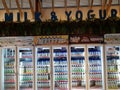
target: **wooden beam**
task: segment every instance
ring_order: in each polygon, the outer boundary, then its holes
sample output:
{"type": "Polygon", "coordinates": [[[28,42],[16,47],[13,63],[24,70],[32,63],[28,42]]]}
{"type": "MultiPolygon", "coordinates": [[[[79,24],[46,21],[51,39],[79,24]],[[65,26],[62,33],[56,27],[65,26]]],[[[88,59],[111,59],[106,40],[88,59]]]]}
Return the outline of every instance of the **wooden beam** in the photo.
{"type": "Polygon", "coordinates": [[[76,0],[77,10],[79,10],[80,6],[80,0],[76,0]]]}
{"type": "Polygon", "coordinates": [[[90,5],[90,9],[92,9],[93,5],[93,1],[95,0],[91,0],[90,5]]]}
{"type": "Polygon", "coordinates": [[[38,7],[40,12],[42,12],[42,4],[41,0],[38,0],[39,7],[38,5],[38,7]]]}
{"type": "Polygon", "coordinates": [[[2,0],[3,5],[6,11],[6,13],[8,13],[9,15],[9,12],[10,14],[9,9],[7,5],[5,0],[2,0]]]}
{"type": "Polygon", "coordinates": [[[107,4],[107,0],[102,0],[102,10],[104,10],[107,4]]]}
{"type": "Polygon", "coordinates": [[[119,17],[120,15],[120,0],[118,1],[119,7],[119,17]]]}
{"type": "Polygon", "coordinates": [[[107,17],[109,15],[109,11],[112,3],[112,0],[109,0],[109,2],[106,9],[107,13],[107,17]]]}
{"type": "Polygon", "coordinates": [[[65,11],[67,11],[67,0],[64,0],[64,3],[65,11]]]}
{"type": "Polygon", "coordinates": [[[31,0],[28,0],[29,2],[30,7],[32,15],[33,20],[34,18],[34,11],[33,6],[31,0]]]}
{"type": "Polygon", "coordinates": [[[52,11],[54,11],[54,0],[52,0],[52,11]]]}
{"type": "Polygon", "coordinates": [[[19,0],[16,0],[16,2],[19,12],[21,16],[22,19],[23,17],[23,13],[19,3],[19,0]]]}

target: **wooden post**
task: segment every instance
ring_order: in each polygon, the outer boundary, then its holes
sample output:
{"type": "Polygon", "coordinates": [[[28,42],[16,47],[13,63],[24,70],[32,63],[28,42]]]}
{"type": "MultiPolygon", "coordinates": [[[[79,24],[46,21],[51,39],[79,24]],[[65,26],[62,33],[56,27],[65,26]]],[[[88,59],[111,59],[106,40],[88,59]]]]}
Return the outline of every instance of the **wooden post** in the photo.
{"type": "Polygon", "coordinates": [[[29,0],[30,10],[31,8],[32,17],[34,20],[34,11],[31,0],[29,0]]]}
{"type": "Polygon", "coordinates": [[[52,11],[54,11],[54,0],[52,0],[52,11]]]}
{"type": "Polygon", "coordinates": [[[91,0],[90,5],[90,11],[92,9],[93,5],[93,0],[91,0]]]}
{"type": "Polygon", "coordinates": [[[102,10],[106,9],[107,0],[102,0],[102,10]]]}
{"type": "Polygon", "coordinates": [[[42,12],[42,4],[41,0],[38,1],[39,6],[38,7],[40,12],[42,12]]]}
{"type": "Polygon", "coordinates": [[[16,1],[16,3],[21,16],[22,19],[23,17],[23,13],[20,7],[19,1],[17,0],[16,1]]]}
{"type": "Polygon", "coordinates": [[[64,3],[65,11],[67,11],[67,0],[64,0],[64,3]]]}
{"type": "Polygon", "coordinates": [[[119,7],[119,17],[120,15],[120,0],[118,1],[119,7]]]}
{"type": "Polygon", "coordinates": [[[3,5],[6,11],[6,13],[8,13],[9,15],[9,12],[10,14],[9,9],[7,5],[5,0],[2,0],[3,5]]]}
{"type": "Polygon", "coordinates": [[[107,16],[109,16],[109,12],[112,2],[112,0],[109,0],[109,2],[106,9],[107,13],[107,16]]]}
{"type": "Polygon", "coordinates": [[[77,10],[79,10],[80,6],[80,0],[76,0],[77,10]]]}

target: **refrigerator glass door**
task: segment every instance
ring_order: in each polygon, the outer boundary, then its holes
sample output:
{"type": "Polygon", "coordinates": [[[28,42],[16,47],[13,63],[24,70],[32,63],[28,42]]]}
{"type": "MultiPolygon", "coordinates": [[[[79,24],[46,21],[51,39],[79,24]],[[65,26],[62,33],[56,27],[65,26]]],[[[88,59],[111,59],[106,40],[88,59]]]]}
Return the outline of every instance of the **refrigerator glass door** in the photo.
{"type": "Polygon", "coordinates": [[[107,68],[107,78],[106,76],[107,80],[107,89],[116,90],[120,90],[120,46],[115,45],[113,46],[106,45],[106,51],[105,49],[106,53],[106,62],[107,66],[106,64],[107,68]]]}
{"type": "Polygon", "coordinates": [[[104,84],[102,83],[104,82],[103,75],[103,47],[98,45],[93,45],[89,46],[88,44],[88,61],[89,65],[88,63],[89,73],[89,87],[90,89],[88,90],[104,90],[103,87],[104,84]]]}
{"type": "Polygon", "coordinates": [[[16,70],[14,69],[16,69],[15,60],[16,56],[15,55],[16,50],[15,52],[15,48],[2,48],[2,80],[3,78],[2,83],[2,90],[16,90],[16,73],[15,75],[16,70]]]}
{"type": "Polygon", "coordinates": [[[50,89],[51,85],[50,87],[51,84],[50,71],[51,73],[50,68],[51,68],[50,63],[51,60],[50,55],[51,54],[50,51],[50,47],[37,47],[36,50],[36,61],[37,59],[36,63],[37,67],[36,65],[37,71],[36,69],[37,75],[36,73],[37,77],[37,90],[50,90],[50,89]]]}
{"type": "Polygon", "coordinates": [[[70,63],[71,71],[71,78],[72,82],[71,80],[72,90],[85,90],[86,88],[86,80],[85,76],[86,78],[85,69],[85,47],[81,46],[71,46],[70,49],[70,53],[71,51],[70,56],[70,58],[71,62],[70,60],[71,64],[70,63]]]}
{"type": "Polygon", "coordinates": [[[29,48],[25,47],[18,47],[18,62],[19,60],[18,64],[19,63],[18,67],[18,71],[19,77],[18,75],[19,82],[18,86],[19,84],[19,90],[34,90],[33,87],[33,79],[34,81],[33,72],[33,49],[28,47],[29,48]]]}
{"type": "Polygon", "coordinates": [[[67,47],[63,46],[56,46],[52,48],[53,50],[53,67],[54,65],[53,72],[53,76],[54,80],[53,84],[54,86],[54,90],[69,90],[68,83],[68,77],[69,79],[68,74],[68,51],[67,47]]]}

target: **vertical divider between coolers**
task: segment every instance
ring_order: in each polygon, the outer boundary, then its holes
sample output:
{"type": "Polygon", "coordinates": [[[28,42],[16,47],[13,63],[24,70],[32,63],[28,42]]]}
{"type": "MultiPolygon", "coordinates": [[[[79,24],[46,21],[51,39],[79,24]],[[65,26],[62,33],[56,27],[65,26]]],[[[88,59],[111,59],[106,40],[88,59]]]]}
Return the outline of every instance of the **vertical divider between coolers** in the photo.
{"type": "Polygon", "coordinates": [[[85,53],[86,51],[85,56],[85,63],[86,69],[85,67],[86,71],[85,69],[86,77],[86,90],[89,90],[89,84],[90,86],[89,79],[89,67],[88,62],[89,58],[88,60],[88,54],[87,45],[85,45],[85,53]]]}
{"type": "Polygon", "coordinates": [[[35,62],[36,64],[35,55],[36,52],[35,51],[35,46],[33,46],[33,51],[32,49],[33,57],[33,79],[34,77],[33,82],[33,89],[36,90],[37,90],[35,85],[37,84],[35,82],[36,78],[36,73],[35,69],[36,71],[35,65],[36,67],[35,62]]]}
{"type": "Polygon", "coordinates": [[[52,85],[54,85],[53,80],[53,53],[52,46],[50,46],[50,67],[51,65],[50,69],[50,73],[51,83],[50,82],[51,86],[50,90],[54,90],[54,86],[52,85]]]}
{"type": "Polygon", "coordinates": [[[15,66],[16,70],[15,68],[16,81],[16,90],[20,90],[18,88],[18,64],[19,66],[18,61],[18,54],[17,45],[15,48],[15,66]]]}
{"type": "Polygon", "coordinates": [[[68,61],[69,65],[68,63],[69,67],[69,71],[68,69],[69,73],[69,90],[72,90],[72,84],[71,80],[72,82],[72,78],[71,65],[71,58],[70,60],[71,56],[71,48],[70,50],[71,46],[69,44],[68,49],[68,57],[69,63],[68,61]]]}
{"type": "Polygon", "coordinates": [[[0,81],[0,90],[2,90],[3,86],[2,82],[3,80],[2,76],[3,76],[2,70],[3,72],[3,66],[2,68],[3,63],[2,58],[3,58],[2,53],[2,47],[0,47],[0,58],[1,56],[0,61],[1,61],[0,66],[0,78],[1,76],[0,81]]]}
{"type": "Polygon", "coordinates": [[[54,73],[54,69],[53,66],[54,68],[53,64],[54,60],[53,55],[54,51],[53,53],[53,47],[51,45],[50,50],[51,56],[50,54],[51,62],[51,76],[50,74],[51,78],[51,86],[52,84],[51,90],[54,90],[54,76],[53,78],[54,73]]]}
{"type": "Polygon", "coordinates": [[[103,90],[107,90],[106,87],[106,63],[105,59],[106,61],[105,56],[105,45],[103,43],[102,47],[103,45],[102,52],[103,52],[102,55],[103,53],[102,57],[103,55],[102,60],[102,74],[103,72],[102,76],[103,84],[102,82],[103,88],[103,90]]]}

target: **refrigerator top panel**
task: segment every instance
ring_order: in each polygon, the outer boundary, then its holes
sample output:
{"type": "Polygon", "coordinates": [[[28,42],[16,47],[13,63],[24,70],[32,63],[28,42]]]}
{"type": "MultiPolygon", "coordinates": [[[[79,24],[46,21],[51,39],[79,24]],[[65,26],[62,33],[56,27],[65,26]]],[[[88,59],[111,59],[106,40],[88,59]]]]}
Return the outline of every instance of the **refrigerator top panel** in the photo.
{"type": "Polygon", "coordinates": [[[20,36],[16,37],[0,37],[0,45],[3,46],[30,46],[34,45],[33,36],[29,36],[21,37],[23,36],[20,36]]]}

